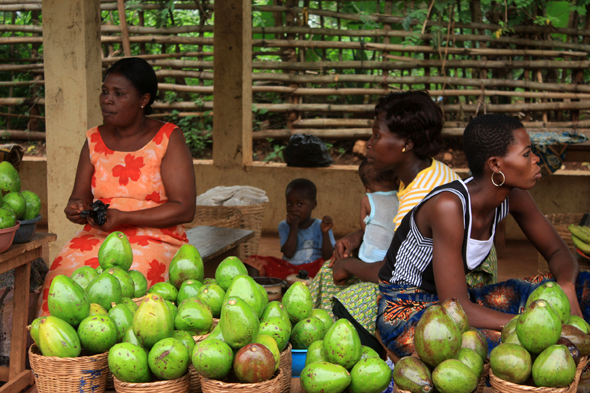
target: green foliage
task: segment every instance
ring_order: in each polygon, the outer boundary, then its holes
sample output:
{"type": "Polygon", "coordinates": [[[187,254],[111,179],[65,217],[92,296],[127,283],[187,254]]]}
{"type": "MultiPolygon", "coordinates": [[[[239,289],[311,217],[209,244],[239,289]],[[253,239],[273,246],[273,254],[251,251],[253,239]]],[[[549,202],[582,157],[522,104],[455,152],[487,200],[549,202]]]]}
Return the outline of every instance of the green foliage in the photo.
{"type": "Polygon", "coordinates": [[[179,112],[175,109],[167,120],[174,123],[181,128],[185,137],[185,140],[194,158],[202,158],[204,152],[212,142],[211,138],[212,132],[212,117],[210,111],[202,113],[204,115],[199,117],[193,116],[179,117],[179,112]]]}
{"type": "Polygon", "coordinates": [[[284,150],[286,146],[277,143],[271,138],[266,138],[268,142],[272,144],[273,150],[262,160],[265,162],[284,162],[283,154],[283,150],[284,150]]]}

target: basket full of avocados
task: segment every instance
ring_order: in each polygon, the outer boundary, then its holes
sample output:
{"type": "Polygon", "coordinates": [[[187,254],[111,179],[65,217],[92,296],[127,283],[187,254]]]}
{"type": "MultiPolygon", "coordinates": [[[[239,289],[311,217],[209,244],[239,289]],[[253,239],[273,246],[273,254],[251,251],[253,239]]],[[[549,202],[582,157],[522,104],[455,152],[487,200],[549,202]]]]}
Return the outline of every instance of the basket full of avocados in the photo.
{"type": "Polygon", "coordinates": [[[292,346],[290,342],[287,347],[280,353],[280,358],[279,367],[282,372],[281,381],[281,393],[289,393],[291,386],[292,370],[291,372],[292,362],[292,354],[291,352],[292,346]]]}
{"type": "Polygon", "coordinates": [[[166,380],[144,383],[135,383],[123,382],[113,376],[115,389],[117,393],[184,393],[189,392],[189,388],[191,379],[189,371],[182,376],[182,377],[170,380],[166,380]]]}
{"type": "Polygon", "coordinates": [[[86,392],[99,393],[105,392],[107,376],[109,372],[108,365],[108,352],[103,353],[91,356],[70,357],[62,358],[54,356],[43,356],[36,344],[32,344],[29,350],[29,358],[35,381],[37,390],[40,393],[86,392]]]}
{"type": "Polygon", "coordinates": [[[228,382],[210,379],[200,376],[202,393],[244,393],[248,392],[265,393],[281,393],[282,370],[279,368],[271,379],[266,381],[254,383],[250,383],[228,382]]]}

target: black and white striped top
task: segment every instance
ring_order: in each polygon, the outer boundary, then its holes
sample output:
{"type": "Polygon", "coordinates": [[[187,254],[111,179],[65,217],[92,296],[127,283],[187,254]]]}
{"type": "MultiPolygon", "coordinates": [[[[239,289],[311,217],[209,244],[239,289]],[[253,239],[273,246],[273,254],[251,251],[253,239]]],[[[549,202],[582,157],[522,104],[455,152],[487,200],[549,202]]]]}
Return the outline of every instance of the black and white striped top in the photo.
{"type": "MultiPolygon", "coordinates": [[[[380,280],[397,284],[417,287],[431,293],[437,293],[432,266],[433,252],[433,242],[431,238],[424,238],[415,223],[414,215],[418,208],[425,202],[434,196],[442,192],[451,192],[459,197],[463,206],[465,231],[462,249],[463,263],[466,274],[480,265],[487,258],[487,254],[479,261],[471,261],[468,266],[468,247],[471,230],[471,202],[466,183],[473,179],[469,178],[464,181],[457,180],[434,189],[416,206],[406,215],[396,231],[386,256],[384,266],[380,269],[379,276],[380,280]]],[[[508,215],[509,208],[507,198],[501,205],[496,208],[494,221],[491,236],[493,238],[497,224],[508,215]]]]}

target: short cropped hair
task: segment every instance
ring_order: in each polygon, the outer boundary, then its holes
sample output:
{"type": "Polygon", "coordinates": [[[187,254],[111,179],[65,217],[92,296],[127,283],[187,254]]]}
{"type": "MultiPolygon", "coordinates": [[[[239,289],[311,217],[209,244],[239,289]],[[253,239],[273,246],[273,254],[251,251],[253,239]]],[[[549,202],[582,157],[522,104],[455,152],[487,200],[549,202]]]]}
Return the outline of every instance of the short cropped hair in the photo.
{"type": "Polygon", "coordinates": [[[402,92],[392,92],[380,98],[375,107],[375,117],[381,112],[385,112],[386,116],[385,120],[390,132],[395,133],[403,138],[407,138],[413,142],[414,146],[413,150],[418,157],[423,159],[433,157],[440,152],[442,141],[442,136],[443,116],[442,111],[434,102],[428,92],[424,91],[404,91],[402,92]]]}
{"type": "Polygon", "coordinates": [[[522,123],[514,117],[498,114],[485,114],[477,117],[471,120],[465,129],[463,136],[463,147],[469,167],[474,178],[480,178],[484,173],[485,162],[491,157],[505,157],[508,151],[508,147],[515,142],[514,131],[524,127],[522,123]]]}
{"type": "Polygon", "coordinates": [[[157,97],[158,83],[155,72],[149,63],[143,59],[135,57],[130,58],[124,58],[116,62],[110,67],[106,71],[105,77],[112,73],[119,73],[129,80],[138,91],[140,95],[150,94],[150,101],[144,108],[144,113],[148,115],[154,112],[151,106],[157,97]]]}
{"type": "Polygon", "coordinates": [[[359,166],[358,170],[360,179],[365,187],[370,187],[370,185],[375,184],[388,182],[395,183],[396,174],[393,170],[380,171],[376,171],[369,163],[367,159],[364,159],[359,166]]]}
{"type": "Polygon", "coordinates": [[[287,196],[290,192],[295,190],[302,191],[306,194],[307,198],[313,201],[317,200],[316,199],[317,193],[317,189],[315,184],[311,181],[307,179],[303,178],[299,178],[290,182],[287,187],[285,192],[287,196]]]}

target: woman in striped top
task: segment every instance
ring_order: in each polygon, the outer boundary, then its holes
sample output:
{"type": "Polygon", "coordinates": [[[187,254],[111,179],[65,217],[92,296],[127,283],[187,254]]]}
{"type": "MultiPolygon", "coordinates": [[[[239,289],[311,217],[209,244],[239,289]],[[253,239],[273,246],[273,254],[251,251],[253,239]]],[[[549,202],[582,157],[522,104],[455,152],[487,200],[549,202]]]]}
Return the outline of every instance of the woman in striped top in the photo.
{"type": "Polygon", "coordinates": [[[464,133],[464,149],[473,177],[465,181],[455,181],[436,188],[404,217],[395,234],[383,265],[379,273],[380,291],[377,326],[383,343],[398,356],[410,355],[414,350],[413,336],[416,324],[428,307],[450,298],[457,298],[468,317],[470,326],[481,329],[488,340],[490,350],[500,342],[500,329],[523,310],[530,293],[547,280],[554,280],[563,288],[571,303],[571,313],[589,319],[590,315],[590,294],[587,287],[590,280],[590,272],[579,273],[576,261],[561,238],[537,207],[528,191],[540,177],[539,158],[531,152],[530,138],[520,121],[504,115],[484,115],[471,120],[464,133]],[[512,215],[530,241],[547,260],[553,275],[511,280],[478,288],[469,288],[464,275],[478,267],[490,252],[497,224],[509,213],[512,215]]]}

